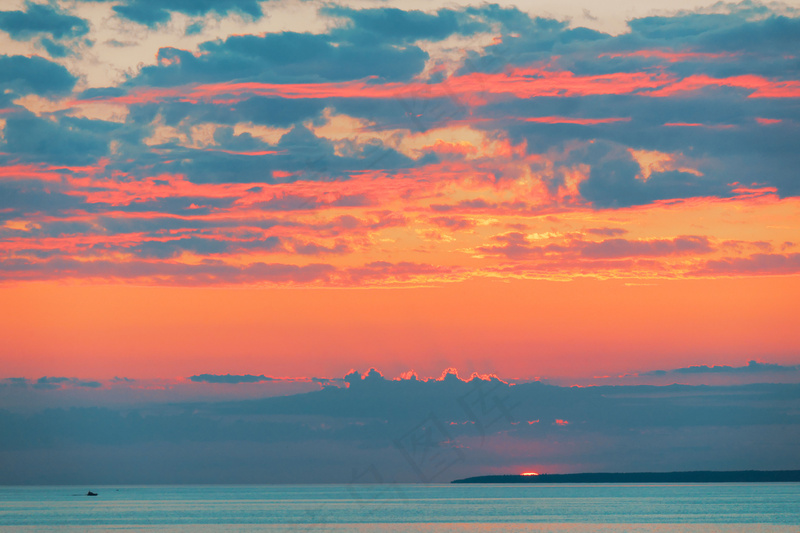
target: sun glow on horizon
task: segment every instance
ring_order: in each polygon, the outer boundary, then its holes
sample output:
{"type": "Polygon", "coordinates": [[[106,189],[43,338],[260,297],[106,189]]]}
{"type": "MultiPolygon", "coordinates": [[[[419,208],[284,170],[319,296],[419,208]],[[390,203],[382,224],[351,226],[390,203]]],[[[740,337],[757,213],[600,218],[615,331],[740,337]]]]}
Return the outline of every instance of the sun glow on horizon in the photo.
{"type": "Polygon", "coordinates": [[[525,472],[520,475],[524,476],[536,476],[541,475],[537,472],[525,472]]]}

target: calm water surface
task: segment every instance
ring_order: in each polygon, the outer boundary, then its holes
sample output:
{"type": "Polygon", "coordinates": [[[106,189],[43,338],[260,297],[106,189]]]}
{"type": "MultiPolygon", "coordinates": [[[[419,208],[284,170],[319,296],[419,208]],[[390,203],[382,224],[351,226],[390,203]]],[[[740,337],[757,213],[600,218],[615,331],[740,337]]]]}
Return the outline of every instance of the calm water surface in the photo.
{"type": "Polygon", "coordinates": [[[476,532],[529,531],[584,532],[596,531],[679,532],[800,532],[800,483],[779,484],[545,485],[366,485],[230,486],[0,487],[0,531],[148,531],[171,532],[249,531],[370,532],[384,533],[405,532],[440,533],[454,531],[476,532]],[[100,494],[96,497],[84,496],[89,488],[100,494]]]}

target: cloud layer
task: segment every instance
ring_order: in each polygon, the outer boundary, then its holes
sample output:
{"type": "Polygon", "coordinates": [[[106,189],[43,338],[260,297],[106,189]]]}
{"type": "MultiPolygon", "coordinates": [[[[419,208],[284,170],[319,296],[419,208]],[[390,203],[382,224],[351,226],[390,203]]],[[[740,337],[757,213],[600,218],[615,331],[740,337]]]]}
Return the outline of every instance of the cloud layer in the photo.
{"type": "MultiPolygon", "coordinates": [[[[800,391],[797,384],[759,384],[732,386],[634,386],[560,387],[537,382],[510,385],[494,377],[461,379],[451,370],[437,379],[389,380],[373,369],[364,375],[352,371],[341,384],[302,394],[225,402],[215,401],[40,410],[27,413],[0,411],[0,424],[13,430],[0,434],[1,471],[5,482],[77,483],[218,482],[377,482],[386,481],[439,482],[470,475],[531,470],[551,472],[588,471],[645,471],[797,468],[798,417],[793,406],[800,391]],[[171,459],[164,464],[152,461],[154,454],[171,459]],[[223,457],[220,468],[207,468],[223,457]],[[719,448],[720,438],[732,445],[719,448]]],[[[231,384],[235,378],[260,379],[264,376],[216,376],[231,384]]]]}
{"type": "Polygon", "coordinates": [[[68,9],[30,3],[0,14],[0,33],[37,53],[0,56],[0,267],[5,281],[82,280],[162,285],[369,286],[440,284],[476,277],[568,279],[580,276],[660,279],[797,274],[797,182],[800,81],[797,59],[785,51],[797,48],[800,23],[793,9],[747,4],[719,6],[716,12],[689,12],[629,20],[627,33],[612,35],[496,5],[419,11],[390,8],[357,9],[330,4],[314,12],[323,27],[314,31],[236,32],[202,40],[210,19],[244,25],[261,22],[272,4],[244,0],[193,3],[128,0],[112,5],[78,1],[68,9]],[[76,66],[100,47],[96,19],[102,13],[117,26],[170,35],[178,20],[186,22],[186,33],[108,86],[89,86],[76,66]]]}

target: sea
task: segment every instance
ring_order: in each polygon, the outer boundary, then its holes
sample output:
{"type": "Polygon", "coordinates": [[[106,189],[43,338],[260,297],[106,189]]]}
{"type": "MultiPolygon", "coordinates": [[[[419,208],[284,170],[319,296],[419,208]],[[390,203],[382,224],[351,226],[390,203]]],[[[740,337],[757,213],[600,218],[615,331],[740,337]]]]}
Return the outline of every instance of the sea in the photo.
{"type": "Polygon", "coordinates": [[[298,485],[60,486],[0,486],[0,532],[89,532],[112,531],[170,532],[370,532],[383,533],[406,532],[614,532],[800,532],[800,483],[660,484],[490,485],[486,484],[298,485]],[[88,489],[99,495],[86,496],[88,489]]]}

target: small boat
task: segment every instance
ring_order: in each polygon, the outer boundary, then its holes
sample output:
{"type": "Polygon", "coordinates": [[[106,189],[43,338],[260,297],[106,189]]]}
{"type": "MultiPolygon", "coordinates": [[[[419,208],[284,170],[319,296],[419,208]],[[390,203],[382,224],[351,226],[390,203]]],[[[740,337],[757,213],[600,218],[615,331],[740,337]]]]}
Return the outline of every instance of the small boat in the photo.
{"type": "Polygon", "coordinates": [[[90,491],[88,491],[86,495],[87,496],[97,496],[98,494],[94,492],[90,491]]]}

